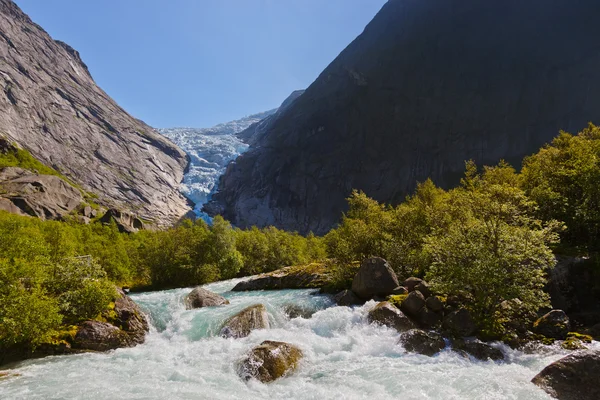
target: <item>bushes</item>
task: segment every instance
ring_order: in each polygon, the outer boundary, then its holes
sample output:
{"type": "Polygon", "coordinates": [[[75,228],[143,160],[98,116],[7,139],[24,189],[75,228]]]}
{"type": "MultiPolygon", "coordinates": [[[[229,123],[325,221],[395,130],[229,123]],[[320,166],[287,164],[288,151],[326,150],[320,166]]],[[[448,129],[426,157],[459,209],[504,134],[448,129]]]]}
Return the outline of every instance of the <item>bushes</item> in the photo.
{"type": "Polygon", "coordinates": [[[343,273],[350,261],[358,261],[371,256],[380,256],[388,259],[402,279],[412,275],[425,276],[437,292],[444,294],[461,294],[479,325],[491,334],[501,334],[505,329],[499,306],[506,300],[519,299],[524,305],[521,315],[534,315],[539,308],[548,305],[548,297],[543,290],[546,280],[546,271],[556,263],[549,246],[557,242],[557,233],[561,225],[555,221],[549,221],[544,225],[534,215],[536,205],[519,186],[519,176],[513,168],[502,161],[497,167],[485,167],[481,174],[473,163],[468,163],[461,187],[448,191],[436,188],[430,180],[419,185],[414,195],[395,208],[383,206],[359,192],[354,192],[349,200],[350,208],[339,227],[327,234],[326,241],[331,255],[339,260],[332,270],[339,281],[349,283],[348,274],[343,273]]]}

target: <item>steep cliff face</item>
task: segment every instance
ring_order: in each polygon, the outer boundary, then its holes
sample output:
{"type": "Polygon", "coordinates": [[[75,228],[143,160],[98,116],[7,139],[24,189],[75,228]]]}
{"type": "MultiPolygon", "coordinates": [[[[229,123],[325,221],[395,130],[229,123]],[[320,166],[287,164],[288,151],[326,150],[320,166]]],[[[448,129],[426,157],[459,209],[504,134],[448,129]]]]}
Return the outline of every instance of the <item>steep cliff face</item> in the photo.
{"type": "Polygon", "coordinates": [[[469,0],[390,0],[359,37],[345,49],[305,92],[272,123],[251,149],[230,165],[222,181],[212,209],[218,210],[239,226],[274,224],[282,228],[324,233],[338,221],[345,206],[345,199],[353,188],[360,189],[377,200],[396,203],[412,192],[417,182],[430,177],[439,185],[446,187],[456,184],[463,171],[465,160],[473,159],[480,164],[493,164],[503,158],[518,165],[522,157],[535,151],[562,129],[576,131],[590,121],[600,122],[600,33],[600,2],[593,0],[515,0],[493,1],[469,0]]]}
{"type": "Polygon", "coordinates": [[[0,133],[30,151],[36,158],[66,175],[85,189],[99,196],[98,201],[105,205],[131,211],[160,225],[172,222],[184,214],[190,207],[177,188],[189,161],[184,152],[143,122],[130,116],[96,85],[78,52],[66,44],[52,39],[43,29],[34,23],[11,0],[0,0],[0,125],[0,133]]]}

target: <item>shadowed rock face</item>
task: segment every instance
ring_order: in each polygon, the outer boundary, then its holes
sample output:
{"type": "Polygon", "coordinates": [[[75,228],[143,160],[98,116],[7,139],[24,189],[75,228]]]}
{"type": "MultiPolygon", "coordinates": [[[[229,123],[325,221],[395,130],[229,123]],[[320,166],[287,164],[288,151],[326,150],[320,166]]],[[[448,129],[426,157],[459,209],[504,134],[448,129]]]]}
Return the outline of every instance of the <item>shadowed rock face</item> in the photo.
{"type": "Polygon", "coordinates": [[[473,159],[479,164],[496,164],[501,158],[518,165],[523,157],[534,152],[563,129],[575,132],[591,121],[600,122],[600,53],[598,49],[600,2],[593,0],[518,0],[496,1],[464,0],[390,0],[359,37],[330,64],[312,85],[272,122],[248,151],[230,165],[219,186],[221,190],[213,198],[226,218],[241,227],[272,225],[301,232],[324,233],[336,223],[345,207],[345,199],[354,187],[381,201],[397,203],[414,190],[416,183],[431,177],[436,184],[446,187],[456,184],[464,171],[464,160],[473,159]]]}
{"type": "Polygon", "coordinates": [[[14,167],[0,168],[0,209],[18,214],[35,216],[43,220],[48,219],[58,219],[72,212],[83,200],[81,193],[76,189],[59,177],[50,175],[37,175],[23,169],[14,167]]]}
{"type": "Polygon", "coordinates": [[[187,212],[189,206],[178,189],[188,162],[185,153],[144,123],[130,116],[96,85],[79,53],[66,44],[52,39],[43,29],[33,22],[11,0],[0,0],[0,133],[28,150],[41,161],[65,174],[88,190],[97,194],[104,205],[132,211],[146,218],[156,220],[159,225],[174,221],[187,212]]]}

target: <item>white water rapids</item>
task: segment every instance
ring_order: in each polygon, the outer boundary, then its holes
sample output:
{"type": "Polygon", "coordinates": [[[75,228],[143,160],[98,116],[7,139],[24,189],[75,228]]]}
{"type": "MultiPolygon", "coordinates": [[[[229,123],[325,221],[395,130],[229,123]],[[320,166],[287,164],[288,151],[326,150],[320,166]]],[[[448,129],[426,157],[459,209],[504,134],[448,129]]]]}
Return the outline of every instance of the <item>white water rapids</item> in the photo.
{"type": "Polygon", "coordinates": [[[16,376],[0,379],[0,400],[99,399],[358,399],[380,400],[391,399],[503,399],[551,399],[543,391],[530,383],[531,379],[548,364],[562,357],[566,352],[554,348],[545,354],[526,354],[501,346],[507,357],[504,363],[484,362],[465,359],[447,349],[433,357],[406,353],[398,343],[399,334],[391,329],[366,323],[366,312],[376,304],[372,302],[356,308],[334,306],[328,297],[315,295],[309,290],[293,290],[265,292],[229,292],[239,279],[206,285],[208,289],[224,295],[232,304],[225,306],[186,311],[182,300],[191,289],[184,289],[136,294],[131,296],[150,316],[153,327],[144,345],[109,352],[50,357],[20,363],[8,371],[16,376]],[[295,344],[303,350],[304,358],[297,373],[269,384],[242,381],[236,374],[235,364],[244,354],[264,340],[278,340],[295,344]],[[255,331],[245,339],[226,339],[217,336],[221,323],[228,317],[251,304],[263,303],[270,313],[271,329],[255,331]],[[290,304],[318,311],[307,319],[300,317],[289,319],[283,310],[290,304]]]}

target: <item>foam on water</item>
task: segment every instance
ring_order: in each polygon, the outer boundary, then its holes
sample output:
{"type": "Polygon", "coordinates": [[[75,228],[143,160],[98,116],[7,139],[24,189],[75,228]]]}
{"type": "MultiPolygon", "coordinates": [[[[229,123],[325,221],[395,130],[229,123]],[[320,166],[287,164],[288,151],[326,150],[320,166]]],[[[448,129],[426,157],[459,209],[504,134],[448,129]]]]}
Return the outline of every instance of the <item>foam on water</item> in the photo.
{"type": "Polygon", "coordinates": [[[556,348],[544,354],[529,355],[501,346],[508,358],[504,363],[484,362],[465,359],[447,349],[433,358],[408,353],[397,343],[399,334],[391,329],[365,323],[366,312],[376,304],[371,301],[361,308],[335,307],[328,297],[315,295],[309,290],[293,290],[265,292],[228,292],[239,279],[207,285],[208,289],[222,294],[230,300],[230,306],[185,311],[182,299],[191,289],[184,289],[138,294],[131,296],[149,313],[153,326],[145,344],[136,347],[109,352],[53,357],[23,362],[10,371],[20,375],[0,381],[0,399],[300,399],[521,399],[526,400],[551,398],[529,381],[546,366],[566,353],[556,348]],[[277,340],[289,342],[300,347],[305,356],[298,371],[293,375],[270,384],[242,381],[235,373],[235,365],[245,353],[264,340],[277,340]],[[221,323],[227,318],[248,305],[263,303],[269,312],[272,329],[255,331],[246,339],[225,339],[217,336],[221,323]],[[287,318],[283,310],[292,303],[315,312],[311,318],[287,318]]]}

